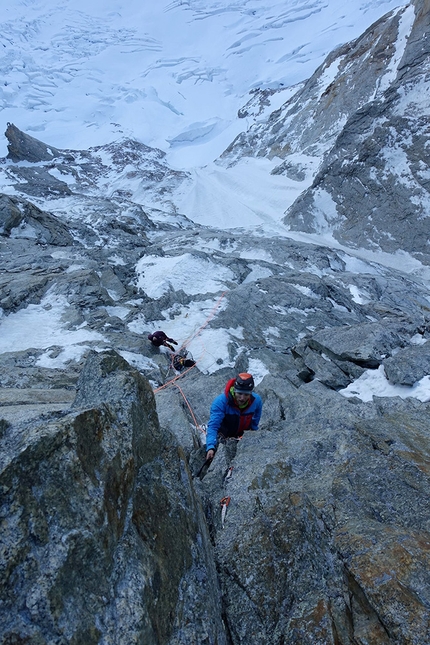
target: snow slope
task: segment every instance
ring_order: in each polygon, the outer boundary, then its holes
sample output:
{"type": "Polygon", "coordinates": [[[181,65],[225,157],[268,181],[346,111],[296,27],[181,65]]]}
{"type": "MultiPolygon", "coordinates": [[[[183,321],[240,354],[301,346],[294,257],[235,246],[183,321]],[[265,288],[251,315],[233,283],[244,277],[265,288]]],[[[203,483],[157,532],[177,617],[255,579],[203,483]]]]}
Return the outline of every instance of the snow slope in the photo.
{"type": "MultiPolygon", "coordinates": [[[[247,281],[270,275],[270,270],[259,265],[258,236],[276,234],[342,249],[332,238],[288,232],[279,222],[287,206],[310,184],[312,172],[301,182],[270,174],[271,162],[264,159],[245,160],[229,170],[211,163],[237,135],[259,117],[237,118],[237,110],[247,102],[250,89],[288,87],[308,78],[333,48],[361,34],[377,17],[404,3],[393,0],[290,0],[179,0],[175,1],[123,0],[12,0],[3,9],[0,27],[2,85],[0,95],[4,130],[7,122],[58,148],[86,149],[128,136],[164,150],[172,167],[189,169],[192,177],[176,196],[180,211],[201,225],[227,229],[245,229],[256,233],[256,248],[247,253],[254,265],[247,281]]],[[[71,334],[61,321],[65,302],[51,298],[2,319],[1,352],[34,347],[48,350],[39,361],[40,366],[60,366],[72,358],[79,359],[90,341],[103,343],[103,337],[81,327],[71,334]],[[49,355],[52,339],[62,348],[62,353],[49,355]],[[40,331],[41,327],[49,330],[49,343],[40,331]]],[[[175,258],[176,287],[190,293],[209,294],[207,299],[183,307],[171,320],[167,334],[188,339],[210,317],[223,309],[212,294],[223,289],[231,277],[227,269],[219,275],[202,259],[186,254],[175,258]],[[188,274],[199,275],[199,286],[185,279],[188,274]]],[[[189,343],[203,373],[215,371],[221,358],[223,367],[230,364],[227,343],[229,335],[242,340],[241,327],[228,330],[206,329],[189,343]]],[[[136,266],[140,287],[156,299],[171,286],[172,257],[144,257],[136,266]],[[156,282],[159,292],[149,291],[156,282]]],[[[390,390],[381,370],[351,386],[345,394],[368,398],[374,394],[400,394],[397,388],[390,390]]],[[[348,271],[369,271],[371,261],[398,268],[399,257],[356,250],[346,255],[348,271]]],[[[401,395],[415,395],[422,400],[430,399],[428,377],[414,389],[402,390],[401,395]]],[[[144,325],[165,326],[165,321],[141,319],[130,322],[130,329],[140,334],[144,325]]],[[[413,273],[420,269],[418,262],[402,254],[402,269],[413,273]]],[[[138,366],[147,367],[149,359],[126,351],[125,357],[138,366]]],[[[257,384],[267,371],[264,365],[252,364],[257,384]]],[[[275,96],[265,113],[279,106],[280,94],[275,96]]],[[[110,313],[122,318],[128,312],[118,307],[110,313]]],[[[0,153],[6,155],[6,140],[0,153]]],[[[133,197],[139,201],[138,187],[133,197]]],[[[276,328],[266,332],[276,335],[276,328]]]]}
{"type": "MultiPolygon", "coordinates": [[[[376,19],[391,9],[404,3],[394,0],[262,0],[162,0],[156,3],[150,0],[10,0],[2,9],[0,28],[2,86],[0,92],[3,131],[7,122],[13,122],[21,129],[56,147],[82,149],[105,144],[124,135],[169,152],[169,159],[175,167],[194,167],[204,165],[217,157],[239,132],[247,128],[253,119],[238,120],[237,111],[247,100],[248,91],[260,87],[287,87],[308,78],[333,48],[356,37],[376,19]]],[[[0,155],[6,155],[6,145],[3,140],[0,155]]]]}

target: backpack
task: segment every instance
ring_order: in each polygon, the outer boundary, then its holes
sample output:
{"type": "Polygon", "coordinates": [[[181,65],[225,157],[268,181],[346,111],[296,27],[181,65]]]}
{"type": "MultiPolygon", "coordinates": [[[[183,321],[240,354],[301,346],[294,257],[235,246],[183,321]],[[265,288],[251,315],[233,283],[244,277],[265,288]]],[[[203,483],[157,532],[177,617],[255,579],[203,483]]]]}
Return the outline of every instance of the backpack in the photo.
{"type": "Polygon", "coordinates": [[[193,359],[183,357],[178,354],[176,354],[173,358],[172,362],[174,369],[178,371],[182,371],[184,368],[188,368],[193,366],[195,365],[195,361],[191,360],[193,359]]]}

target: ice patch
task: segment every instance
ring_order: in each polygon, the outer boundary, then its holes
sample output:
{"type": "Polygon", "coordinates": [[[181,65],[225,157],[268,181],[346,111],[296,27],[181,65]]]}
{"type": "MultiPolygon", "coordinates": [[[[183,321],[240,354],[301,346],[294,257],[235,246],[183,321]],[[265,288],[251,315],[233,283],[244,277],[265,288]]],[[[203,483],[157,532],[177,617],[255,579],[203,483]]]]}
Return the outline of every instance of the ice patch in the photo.
{"type": "Polygon", "coordinates": [[[366,304],[370,302],[370,299],[364,291],[359,289],[357,286],[351,284],[349,285],[348,286],[349,290],[352,296],[352,299],[355,303],[360,304],[366,304]]]}
{"type": "Polygon", "coordinates": [[[130,312],[130,309],[126,307],[118,306],[106,306],[105,308],[110,317],[111,316],[121,318],[119,319],[124,320],[130,312]]]}
{"type": "Polygon", "coordinates": [[[226,307],[226,300],[221,298],[217,300],[209,299],[204,301],[192,302],[187,305],[182,305],[176,304],[172,307],[162,311],[163,319],[155,320],[146,319],[143,313],[138,315],[135,320],[128,323],[128,328],[135,333],[141,334],[147,331],[153,331],[157,329],[163,329],[168,336],[172,337],[181,343],[185,343],[198,333],[200,329],[226,307]]]}
{"type": "Polygon", "coordinates": [[[34,227],[27,223],[23,222],[23,223],[16,227],[10,230],[10,237],[12,238],[35,239],[37,239],[38,235],[37,231],[34,227]]]}
{"type": "Polygon", "coordinates": [[[222,368],[229,367],[234,367],[235,360],[230,359],[229,352],[229,344],[231,340],[229,333],[223,329],[218,329],[204,328],[197,338],[191,341],[187,347],[191,352],[194,359],[199,370],[204,373],[213,373],[222,368]]]}
{"type": "Polygon", "coordinates": [[[266,340],[267,340],[271,337],[280,337],[280,332],[278,328],[274,327],[268,327],[267,329],[263,330],[263,335],[266,340]]]}
{"type": "Polygon", "coordinates": [[[158,369],[158,365],[151,359],[142,355],[122,350],[118,350],[118,353],[131,365],[140,371],[144,372],[149,370],[158,369]]]}
{"type": "MultiPolygon", "coordinates": [[[[73,345],[66,347],[57,355],[56,353],[49,349],[45,352],[37,359],[36,364],[39,367],[54,369],[61,369],[68,363],[71,361],[80,361],[83,355],[89,350],[89,346],[85,345],[73,345]]],[[[97,349],[93,347],[92,349],[97,349]]]]}
{"type": "Polygon", "coordinates": [[[249,371],[253,376],[256,387],[260,383],[267,374],[270,374],[270,372],[266,366],[261,360],[257,359],[249,359],[249,368],[248,366],[249,371]]]}
{"type": "Polygon", "coordinates": [[[271,263],[275,263],[273,257],[270,253],[263,249],[259,248],[255,248],[253,249],[249,249],[241,251],[239,258],[243,259],[256,261],[254,260],[260,260],[265,261],[271,263]]]}
{"type": "Polygon", "coordinates": [[[303,294],[311,298],[316,299],[320,299],[320,296],[313,291],[313,290],[308,287],[301,285],[295,284],[290,285],[293,287],[303,294]]]}
{"type": "Polygon", "coordinates": [[[111,264],[115,266],[125,266],[126,264],[126,262],[122,258],[117,255],[113,255],[108,258],[108,259],[111,264]]]}
{"type": "Polygon", "coordinates": [[[410,397],[415,398],[423,402],[430,401],[430,376],[426,376],[411,387],[391,384],[386,377],[383,364],[376,370],[368,370],[360,377],[346,388],[338,392],[346,397],[356,397],[365,402],[372,401],[374,396],[385,397],[394,397],[398,396],[403,399],[410,397]]]}
{"type": "Polygon", "coordinates": [[[1,318],[0,327],[0,353],[22,351],[29,349],[47,349],[53,346],[63,347],[63,351],[54,359],[49,354],[39,359],[39,364],[43,366],[59,367],[69,360],[74,359],[79,360],[87,347],[84,343],[104,340],[102,335],[83,326],[78,327],[74,330],[68,329],[62,324],[62,315],[67,312],[68,304],[66,298],[51,293],[44,298],[39,305],[31,304],[25,308],[1,318]]]}
{"type": "Polygon", "coordinates": [[[273,275],[272,271],[266,267],[262,267],[257,264],[252,266],[251,273],[247,276],[243,282],[243,284],[246,284],[254,282],[260,279],[269,277],[273,275]]]}
{"type": "Polygon", "coordinates": [[[81,270],[85,269],[85,267],[84,265],[74,264],[72,265],[71,265],[66,269],[66,273],[68,274],[73,273],[77,271],[81,271],[81,270]]]}
{"type": "Polygon", "coordinates": [[[158,299],[171,289],[176,290],[181,290],[190,295],[195,295],[202,292],[202,286],[208,292],[217,292],[226,288],[226,282],[234,279],[231,271],[204,258],[197,257],[188,253],[183,255],[168,257],[145,256],[137,263],[136,270],[138,277],[137,286],[151,298],[158,299]]]}
{"type": "Polygon", "coordinates": [[[328,192],[322,189],[317,189],[314,193],[314,210],[313,208],[315,230],[320,234],[324,234],[331,233],[333,227],[339,219],[340,217],[337,211],[336,203],[328,192]]]}
{"type": "Polygon", "coordinates": [[[416,345],[420,345],[425,344],[428,340],[428,339],[423,337],[421,334],[417,333],[410,339],[411,344],[416,345]]]}
{"type": "Polygon", "coordinates": [[[400,19],[398,37],[395,46],[395,52],[385,73],[380,80],[377,92],[378,95],[382,94],[385,90],[389,88],[391,84],[395,79],[398,70],[398,66],[404,53],[408,38],[412,28],[415,18],[415,14],[413,6],[409,5],[404,11],[400,19]]]}
{"type": "Polygon", "coordinates": [[[334,309],[344,312],[348,312],[348,309],[344,306],[339,304],[334,300],[331,298],[327,298],[328,301],[331,302],[332,305],[334,309]]]}
{"type": "Polygon", "coordinates": [[[340,254],[345,264],[345,272],[347,272],[361,275],[362,274],[372,274],[376,275],[381,273],[381,269],[375,267],[369,262],[364,261],[360,258],[345,254],[340,254]]]}

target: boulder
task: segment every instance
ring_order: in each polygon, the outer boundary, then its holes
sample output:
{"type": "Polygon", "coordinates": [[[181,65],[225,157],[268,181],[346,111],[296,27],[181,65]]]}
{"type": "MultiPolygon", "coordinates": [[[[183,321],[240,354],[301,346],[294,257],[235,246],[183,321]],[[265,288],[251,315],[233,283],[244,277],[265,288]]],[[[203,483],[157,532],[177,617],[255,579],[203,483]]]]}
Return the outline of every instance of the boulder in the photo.
{"type": "Polygon", "coordinates": [[[61,154],[59,150],[51,146],[49,146],[25,133],[18,129],[14,124],[8,123],[5,135],[8,140],[8,157],[14,162],[26,161],[35,163],[43,161],[50,161],[61,154]]]}
{"type": "Polygon", "coordinates": [[[201,506],[195,493],[183,451],[170,433],[160,429],[155,411],[154,396],[148,383],[115,352],[90,353],[79,380],[76,398],[70,410],[59,417],[19,424],[2,422],[0,483],[2,494],[0,605],[0,641],[6,643],[83,643],[90,645],[105,642],[124,644],[143,642],[147,645],[205,643],[205,633],[222,645],[226,644],[213,554],[201,506]]]}
{"type": "Polygon", "coordinates": [[[308,342],[310,347],[326,354],[339,361],[349,361],[364,367],[375,368],[379,366],[384,358],[390,355],[395,348],[402,344],[402,335],[398,327],[394,324],[387,324],[376,322],[371,322],[362,324],[328,328],[317,332],[308,342]]]}
{"type": "Polygon", "coordinates": [[[2,194],[0,194],[0,234],[8,237],[11,236],[33,239],[43,243],[61,246],[67,246],[74,244],[74,239],[67,226],[61,222],[59,218],[42,210],[32,203],[23,199],[2,194]]]}
{"type": "Polygon", "coordinates": [[[399,385],[411,386],[425,376],[430,375],[430,342],[428,341],[421,345],[415,345],[401,349],[394,355],[383,361],[385,373],[389,381],[399,385]]]}

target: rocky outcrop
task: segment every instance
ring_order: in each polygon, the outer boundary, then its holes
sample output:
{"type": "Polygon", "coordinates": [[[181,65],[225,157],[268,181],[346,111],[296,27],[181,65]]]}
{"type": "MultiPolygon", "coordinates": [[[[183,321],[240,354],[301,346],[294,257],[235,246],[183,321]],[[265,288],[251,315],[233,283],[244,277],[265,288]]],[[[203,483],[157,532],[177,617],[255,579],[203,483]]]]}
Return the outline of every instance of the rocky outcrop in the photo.
{"type": "MultiPolygon", "coordinates": [[[[168,168],[162,153],[127,139],[87,151],[58,151],[7,128],[14,152],[0,167],[1,178],[11,194],[0,197],[0,488],[2,495],[0,534],[0,642],[17,643],[91,645],[144,643],[148,645],[423,645],[430,642],[429,608],[430,476],[428,433],[429,402],[411,398],[418,382],[429,378],[430,294],[424,271],[405,273],[400,254],[397,269],[367,260],[363,253],[242,230],[225,231],[195,225],[175,209],[173,190],[189,176],[168,168]],[[205,457],[204,436],[211,401],[237,371],[252,370],[265,406],[259,431],[221,445],[205,476],[200,472],[205,457]],[[185,348],[196,340],[195,368],[176,374],[170,357],[149,345],[146,334],[165,325],[185,348]],[[346,398],[341,391],[378,368],[407,398],[346,398]],[[223,525],[220,500],[230,498],[223,525]]],[[[324,189],[340,239],[361,244],[359,217],[385,193],[392,207],[399,189],[378,151],[391,125],[395,150],[400,125],[408,136],[403,151],[411,163],[417,150],[415,176],[425,190],[424,110],[399,113],[401,94],[417,101],[424,82],[426,37],[427,3],[416,1],[416,16],[408,6],[384,18],[353,43],[336,51],[281,111],[272,115],[266,135],[262,124],[237,141],[221,163],[234,163],[242,153],[281,157],[275,171],[303,183],[321,152],[327,155],[311,190],[291,209],[289,225],[316,231],[315,196],[324,189]],[[372,190],[364,197],[352,188],[367,179],[372,190]],[[312,159],[305,167],[303,151],[312,159]]],[[[385,235],[377,237],[363,219],[371,243],[391,250],[413,238],[396,229],[397,214],[381,207],[371,215],[385,235]]],[[[409,228],[418,232],[419,195],[403,186],[404,200],[410,199],[409,228]]],[[[259,110],[257,92],[249,109],[259,110]]]]}
{"type": "Polygon", "coordinates": [[[203,483],[214,527],[216,550],[232,643],[315,643],[351,645],[362,642],[385,644],[418,644],[429,640],[428,606],[429,600],[429,455],[426,447],[428,405],[383,401],[379,408],[356,403],[345,404],[345,399],[314,382],[296,391],[267,376],[259,389],[265,400],[266,425],[261,432],[246,434],[233,459],[228,453],[232,446],[222,446],[203,483]],[[230,497],[224,528],[221,528],[220,500],[225,494],[230,497]],[[233,468],[231,477],[225,478],[228,466],[233,468]]]}
{"type": "Polygon", "coordinates": [[[52,146],[49,146],[25,133],[18,129],[14,124],[7,123],[6,136],[8,140],[8,157],[14,162],[19,162],[24,161],[38,163],[36,162],[50,161],[60,155],[60,151],[52,146]]]}
{"type": "Polygon", "coordinates": [[[172,211],[171,193],[174,187],[188,178],[187,173],[171,169],[164,160],[165,153],[130,139],[123,140],[88,150],[58,150],[24,133],[12,124],[8,124],[5,135],[8,140],[8,157],[13,163],[8,165],[4,171],[18,193],[53,201],[74,194],[76,201],[83,202],[84,207],[93,209],[103,194],[103,210],[113,210],[117,220],[132,224],[134,218],[142,220],[146,227],[155,228],[154,224],[139,205],[139,200],[132,199],[137,187],[139,192],[151,194],[161,210],[165,207],[172,211]]]}
{"type": "Polygon", "coordinates": [[[0,194],[0,235],[11,236],[35,239],[39,242],[47,244],[62,246],[68,246],[73,244],[74,239],[67,226],[51,214],[43,211],[32,203],[25,200],[0,194]]]}
{"type": "Polygon", "coordinates": [[[1,642],[64,643],[168,643],[183,644],[207,642],[226,642],[221,616],[220,601],[212,551],[201,506],[193,488],[184,453],[170,433],[159,428],[152,391],[147,382],[115,352],[89,355],[80,377],[74,404],[57,419],[54,412],[44,415],[30,424],[11,418],[2,424],[2,452],[1,467],[2,511],[1,642]]]}
{"type": "Polygon", "coordinates": [[[351,114],[341,131],[333,147],[308,190],[288,210],[285,221],[292,229],[310,231],[332,230],[336,238],[344,243],[394,252],[400,248],[416,255],[422,262],[429,263],[427,242],[429,188],[427,179],[428,163],[426,148],[428,125],[428,108],[419,98],[428,93],[429,20],[430,10],[427,2],[417,1],[415,5],[415,20],[411,19],[412,6],[407,7],[401,21],[402,25],[398,37],[398,47],[403,49],[401,59],[396,62],[396,73],[383,94],[351,114]]]}
{"type": "MultiPolygon", "coordinates": [[[[341,46],[330,53],[324,62],[306,82],[297,86],[294,93],[281,108],[271,114],[268,121],[251,127],[248,132],[240,134],[220,157],[231,164],[244,156],[261,156],[286,159],[274,172],[290,175],[290,167],[297,168],[294,158],[289,156],[297,152],[315,156],[330,149],[351,114],[381,93],[381,78],[392,61],[395,54],[395,42],[401,13],[388,14],[374,24],[356,40],[341,46]]],[[[281,95],[287,93],[283,88],[281,95]]],[[[257,94],[251,100],[255,102],[257,94]]]]}
{"type": "MultiPolygon", "coordinates": [[[[96,643],[107,642],[184,643],[214,642],[235,644],[281,642],[350,645],[365,640],[380,644],[420,644],[428,640],[429,476],[430,456],[426,447],[429,404],[382,399],[375,405],[349,401],[315,381],[297,390],[289,381],[267,376],[258,388],[264,400],[265,416],[259,433],[247,433],[241,443],[221,445],[205,479],[192,481],[184,451],[166,428],[158,426],[152,391],[147,382],[114,352],[90,354],[79,379],[73,404],[63,403],[61,413],[51,402],[65,399],[45,390],[43,416],[30,421],[10,415],[1,423],[3,512],[2,637],[6,641],[96,643]],[[222,527],[220,499],[231,497],[222,527]],[[198,498],[205,504],[206,522],[198,498]]],[[[197,387],[210,388],[215,383],[196,379],[181,384],[189,400],[201,398],[197,387]]],[[[20,403],[35,402],[35,396],[22,391],[20,403]]]]}
{"type": "Polygon", "coordinates": [[[430,345],[427,341],[414,346],[410,346],[399,350],[395,355],[390,357],[383,361],[384,369],[388,379],[391,383],[407,386],[412,386],[430,373],[430,345]]]}
{"type": "Polygon", "coordinates": [[[428,103],[421,98],[428,95],[429,25],[430,8],[427,0],[416,0],[380,19],[356,40],[333,51],[310,79],[300,86],[294,94],[264,122],[239,135],[223,154],[219,162],[231,166],[245,156],[256,156],[282,160],[271,173],[282,174],[302,186],[299,197],[286,211],[283,222],[290,230],[332,235],[344,245],[391,252],[407,251],[424,263],[429,264],[428,239],[429,196],[427,143],[429,123],[428,103]]]}

